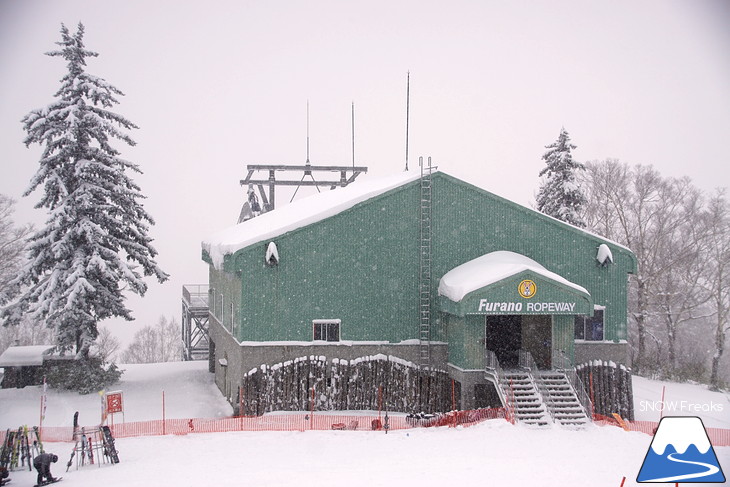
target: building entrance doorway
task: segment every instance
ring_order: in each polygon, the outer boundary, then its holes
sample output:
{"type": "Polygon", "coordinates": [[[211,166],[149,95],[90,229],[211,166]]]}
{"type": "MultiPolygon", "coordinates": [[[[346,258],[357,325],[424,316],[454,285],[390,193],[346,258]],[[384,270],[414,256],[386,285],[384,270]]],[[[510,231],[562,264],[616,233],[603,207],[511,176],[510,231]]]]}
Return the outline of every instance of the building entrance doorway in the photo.
{"type": "Polygon", "coordinates": [[[494,352],[502,368],[516,368],[519,364],[519,351],[522,346],[522,315],[497,315],[497,316],[486,316],[485,344],[486,348],[494,352]]]}
{"type": "Polygon", "coordinates": [[[552,341],[552,320],[550,315],[488,315],[485,321],[485,347],[494,352],[502,368],[509,369],[519,367],[519,350],[523,349],[529,351],[539,369],[551,369],[552,341]]]}

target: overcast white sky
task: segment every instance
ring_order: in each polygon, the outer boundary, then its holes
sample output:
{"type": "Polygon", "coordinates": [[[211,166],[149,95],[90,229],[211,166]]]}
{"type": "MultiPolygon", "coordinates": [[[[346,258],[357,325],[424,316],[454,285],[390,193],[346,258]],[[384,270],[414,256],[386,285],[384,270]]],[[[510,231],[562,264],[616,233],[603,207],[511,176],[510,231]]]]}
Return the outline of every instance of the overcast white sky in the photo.
{"type": "Polygon", "coordinates": [[[20,197],[36,169],[41,147],[25,148],[20,120],[28,111],[51,103],[66,63],[43,54],[55,47],[62,21],[73,31],[80,20],[86,27],[85,45],[101,55],[89,61],[86,71],[106,79],[126,93],[115,110],[141,127],[131,134],[138,144],[133,148],[117,145],[124,157],[140,165],[145,174],[135,178],[147,195],[146,208],[158,222],[152,230],[161,266],[173,276],[164,286],[152,281],[146,298],[129,297],[137,322],[110,322],[111,330],[126,342],[139,327],[156,322],[160,314],[180,319],[181,284],[207,282],[207,268],[200,258],[200,240],[236,221],[245,192],[239,185],[248,163],[302,164],[306,156],[306,103],[310,101],[311,161],[315,164],[351,164],[351,102],[355,103],[356,163],[370,167],[369,176],[383,175],[404,169],[406,73],[411,71],[410,165],[414,166],[419,155],[432,157],[442,170],[529,207],[534,199],[544,146],[555,140],[564,125],[577,147],[573,156],[582,161],[613,157],[629,163],[652,164],[666,176],[690,176],[703,191],[730,184],[730,3],[724,0],[500,1],[265,1],[190,1],[0,0],[0,192],[19,200],[15,220],[44,223],[44,212],[31,209],[40,196],[20,197]]]}

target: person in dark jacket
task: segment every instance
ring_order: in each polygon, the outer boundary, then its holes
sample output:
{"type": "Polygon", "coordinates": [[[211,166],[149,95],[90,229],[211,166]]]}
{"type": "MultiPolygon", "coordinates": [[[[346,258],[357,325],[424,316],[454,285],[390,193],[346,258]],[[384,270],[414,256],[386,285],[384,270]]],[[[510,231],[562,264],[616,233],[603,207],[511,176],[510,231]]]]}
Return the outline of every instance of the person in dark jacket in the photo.
{"type": "Polygon", "coordinates": [[[44,484],[44,478],[46,479],[45,483],[55,482],[57,479],[52,476],[50,469],[50,464],[58,461],[58,456],[50,453],[40,453],[33,461],[33,466],[38,471],[37,482],[39,486],[44,484]]]}

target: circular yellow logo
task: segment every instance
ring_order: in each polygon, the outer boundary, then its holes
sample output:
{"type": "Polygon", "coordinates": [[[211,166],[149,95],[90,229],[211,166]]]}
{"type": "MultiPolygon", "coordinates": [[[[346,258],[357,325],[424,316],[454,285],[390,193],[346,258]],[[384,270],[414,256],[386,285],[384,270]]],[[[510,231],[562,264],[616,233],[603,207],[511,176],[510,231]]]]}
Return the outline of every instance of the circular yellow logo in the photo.
{"type": "Polygon", "coordinates": [[[534,297],[536,293],[537,289],[536,283],[531,280],[527,279],[520,282],[518,286],[518,291],[521,297],[528,299],[534,297]]]}

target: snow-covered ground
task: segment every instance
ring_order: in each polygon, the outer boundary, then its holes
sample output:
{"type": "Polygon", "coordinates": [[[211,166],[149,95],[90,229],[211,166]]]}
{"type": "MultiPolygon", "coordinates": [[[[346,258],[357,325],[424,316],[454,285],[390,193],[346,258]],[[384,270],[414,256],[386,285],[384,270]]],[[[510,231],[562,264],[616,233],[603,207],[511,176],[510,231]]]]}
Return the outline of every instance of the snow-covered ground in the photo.
{"type": "MultiPolygon", "coordinates": [[[[625,486],[638,485],[634,481],[651,441],[651,436],[636,432],[627,433],[618,428],[593,426],[577,431],[562,428],[532,429],[495,419],[469,428],[430,428],[384,432],[356,431],[245,432],[126,438],[116,440],[121,461],[118,465],[87,466],[65,472],[73,445],[68,443],[47,443],[46,449],[59,455],[60,461],[52,467],[53,474],[64,476],[64,485],[84,487],[237,485],[258,486],[444,486],[620,486],[623,476],[628,477],[625,486]]],[[[123,366],[126,372],[121,383],[114,387],[124,392],[126,422],[162,418],[162,389],[165,393],[166,418],[214,417],[229,415],[232,411],[213,384],[205,362],[123,366]]],[[[657,382],[635,377],[637,419],[658,420],[659,412],[640,409],[642,401],[660,401],[662,389],[666,385],[665,402],[674,401],[695,408],[707,427],[729,428],[730,402],[727,394],[710,392],[703,386],[657,382]],[[724,406],[704,413],[711,403],[724,406]]],[[[79,410],[82,424],[98,423],[100,396],[50,392],[45,425],[71,426],[74,411],[79,410]]],[[[0,390],[0,428],[38,423],[40,387],[0,390]]],[[[35,473],[16,470],[11,486],[29,486],[35,484],[35,473]]],[[[730,473],[730,446],[715,449],[726,476],[730,473]]]]}
{"type": "Polygon", "coordinates": [[[664,416],[699,416],[706,427],[730,429],[730,394],[708,391],[707,386],[684,383],[665,382],[647,379],[642,377],[634,376],[633,381],[635,416],[635,420],[659,421],[662,404],[662,393],[664,388],[663,408],[664,416]]]}

